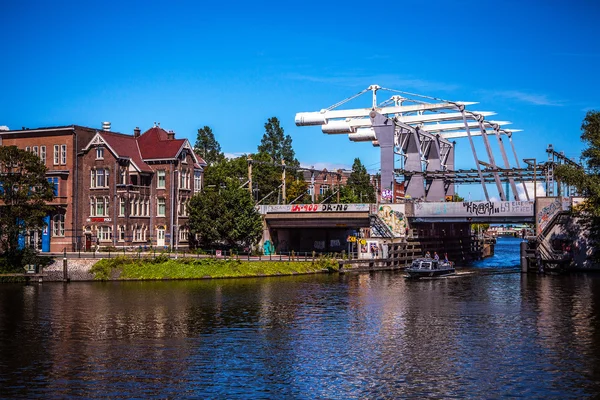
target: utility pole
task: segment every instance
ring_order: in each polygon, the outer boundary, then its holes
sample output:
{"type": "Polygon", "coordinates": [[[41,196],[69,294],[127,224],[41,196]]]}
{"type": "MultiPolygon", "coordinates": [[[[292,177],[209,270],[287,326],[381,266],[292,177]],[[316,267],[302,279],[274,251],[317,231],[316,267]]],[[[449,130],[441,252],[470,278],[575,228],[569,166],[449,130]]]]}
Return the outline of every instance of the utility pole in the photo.
{"type": "Polygon", "coordinates": [[[286,183],[285,178],[286,180],[286,175],[285,160],[283,159],[281,160],[282,170],[282,203],[285,204],[286,204],[286,183]]]}
{"type": "Polygon", "coordinates": [[[247,159],[248,165],[248,187],[251,195],[253,198],[253,194],[252,175],[252,159],[251,155],[248,155],[247,159]]]}

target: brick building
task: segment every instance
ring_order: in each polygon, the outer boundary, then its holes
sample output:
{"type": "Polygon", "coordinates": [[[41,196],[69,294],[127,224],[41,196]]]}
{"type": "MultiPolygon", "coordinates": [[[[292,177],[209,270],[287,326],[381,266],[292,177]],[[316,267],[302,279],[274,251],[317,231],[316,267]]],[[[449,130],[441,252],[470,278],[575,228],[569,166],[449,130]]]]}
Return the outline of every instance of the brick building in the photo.
{"type": "Polygon", "coordinates": [[[309,169],[302,171],[304,181],[308,183],[308,193],[311,197],[313,203],[317,201],[318,197],[323,195],[330,190],[335,191],[341,185],[346,185],[351,172],[342,170],[332,171],[328,171],[327,169],[319,170],[309,169]]]}
{"type": "Polygon", "coordinates": [[[48,227],[41,231],[25,235],[24,243],[42,251],[90,250],[98,246],[128,247],[133,246],[188,247],[187,203],[193,194],[201,190],[202,185],[204,161],[195,155],[188,139],[175,139],[173,131],[167,132],[159,126],[154,126],[142,135],[137,127],[132,135],[110,132],[109,125],[103,130],[74,126],[0,132],[1,145],[12,145],[36,153],[46,163],[48,179],[55,183],[55,211],[47,217],[48,227]]]}

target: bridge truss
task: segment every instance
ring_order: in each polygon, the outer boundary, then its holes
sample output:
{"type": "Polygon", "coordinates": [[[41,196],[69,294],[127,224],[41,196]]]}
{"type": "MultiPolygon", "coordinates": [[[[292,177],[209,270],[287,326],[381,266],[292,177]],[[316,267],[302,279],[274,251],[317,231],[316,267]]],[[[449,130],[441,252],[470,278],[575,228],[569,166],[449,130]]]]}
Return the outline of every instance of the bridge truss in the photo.
{"type": "MultiPolygon", "coordinates": [[[[511,122],[486,119],[496,113],[487,111],[471,111],[465,108],[478,103],[472,102],[451,101],[372,85],[359,93],[318,112],[302,112],[295,115],[296,126],[320,126],[324,134],[346,134],[351,141],[370,142],[381,149],[381,192],[392,195],[397,176],[403,180],[405,193],[411,197],[437,201],[454,194],[454,183],[478,183],[482,185],[487,201],[489,197],[486,183],[495,183],[501,200],[509,200],[503,186],[505,182],[511,186],[514,200],[520,200],[517,184],[523,185],[523,196],[530,199],[525,183],[538,175],[536,171],[521,167],[512,139],[512,133],[520,131],[503,128],[511,122]],[[468,138],[476,166],[475,170],[455,170],[455,139],[468,138]],[[368,92],[372,94],[372,107],[355,109],[339,109],[340,106],[368,92]],[[474,137],[481,137],[487,153],[487,161],[481,160],[477,154],[474,142],[474,137]],[[490,143],[490,137],[496,137],[501,153],[503,168],[496,161],[490,143]],[[377,91],[393,92],[392,96],[381,103],[377,102],[377,91]],[[505,147],[506,139],[512,151],[515,168],[511,167],[505,147]],[[403,168],[395,169],[394,155],[400,155],[403,168]]],[[[545,177],[540,173],[540,181],[545,177]]]]}

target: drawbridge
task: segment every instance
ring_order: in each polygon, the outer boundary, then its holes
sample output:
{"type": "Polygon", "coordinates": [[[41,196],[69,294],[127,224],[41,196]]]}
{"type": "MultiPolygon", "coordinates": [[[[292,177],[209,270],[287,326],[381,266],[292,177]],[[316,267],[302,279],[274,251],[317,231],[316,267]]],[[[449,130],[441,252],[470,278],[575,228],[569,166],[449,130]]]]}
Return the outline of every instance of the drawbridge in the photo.
{"type": "Polygon", "coordinates": [[[396,186],[402,184],[406,198],[434,201],[443,201],[455,194],[455,184],[481,184],[487,202],[491,200],[487,184],[495,185],[501,201],[526,201],[534,198],[536,193],[530,194],[525,183],[532,182],[535,188],[538,182],[546,182],[548,195],[554,193],[555,185],[558,192],[571,190],[555,182],[552,168],[558,163],[576,163],[553,150],[550,144],[548,149],[549,157],[547,162],[539,163],[534,159],[519,160],[512,137],[519,130],[505,128],[512,122],[487,119],[497,113],[490,111],[472,111],[466,107],[474,106],[477,102],[453,101],[372,85],[358,93],[325,109],[314,112],[299,112],[294,119],[297,126],[320,126],[324,134],[346,134],[349,140],[357,142],[369,142],[380,149],[381,177],[379,190],[382,202],[395,202],[396,186]],[[474,169],[455,169],[455,151],[456,139],[468,140],[475,165],[474,169]],[[366,108],[344,109],[339,107],[367,93],[371,94],[371,105],[366,108]],[[485,161],[476,152],[475,139],[481,139],[487,155],[485,161]],[[492,149],[491,143],[495,137],[501,156],[498,161],[492,149]],[[378,103],[378,95],[382,92],[393,93],[390,97],[378,103]],[[396,168],[395,157],[400,155],[400,165],[396,168]]]}

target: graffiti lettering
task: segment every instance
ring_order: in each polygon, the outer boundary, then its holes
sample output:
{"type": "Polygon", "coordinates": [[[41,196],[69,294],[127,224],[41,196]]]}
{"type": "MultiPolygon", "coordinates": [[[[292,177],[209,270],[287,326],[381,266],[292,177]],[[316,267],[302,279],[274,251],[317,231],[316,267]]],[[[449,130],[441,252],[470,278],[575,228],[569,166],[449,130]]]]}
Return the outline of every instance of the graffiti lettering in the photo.
{"type": "Polygon", "coordinates": [[[558,212],[562,210],[562,205],[559,199],[557,199],[545,207],[539,212],[537,217],[538,225],[538,234],[542,232],[546,226],[554,216],[558,212]]]}
{"type": "Polygon", "coordinates": [[[463,207],[467,209],[465,210],[469,213],[476,216],[483,215],[491,215],[495,214],[500,213],[500,207],[494,207],[494,202],[463,202],[463,207]]]}

